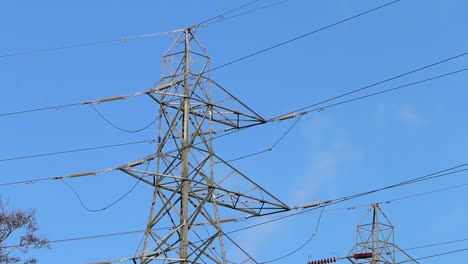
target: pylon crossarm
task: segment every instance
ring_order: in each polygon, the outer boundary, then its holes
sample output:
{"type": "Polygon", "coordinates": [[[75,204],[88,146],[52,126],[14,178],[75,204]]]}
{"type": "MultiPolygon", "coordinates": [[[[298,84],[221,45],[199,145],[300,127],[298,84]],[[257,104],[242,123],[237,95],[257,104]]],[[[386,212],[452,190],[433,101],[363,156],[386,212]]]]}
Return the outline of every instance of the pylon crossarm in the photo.
{"type": "MultiPolygon", "coordinates": [[[[211,108],[212,121],[218,123],[226,125],[230,127],[239,128],[249,125],[267,122],[258,114],[220,86],[219,84],[210,79],[203,76],[197,75],[191,91],[190,101],[191,103],[190,113],[195,116],[202,117],[205,115],[195,109],[211,108]],[[207,83],[215,85],[225,95],[221,98],[217,98],[213,101],[207,92],[201,87],[203,83],[207,83]],[[241,107],[243,110],[234,109],[234,108],[222,105],[226,102],[241,107]],[[202,88],[199,90],[203,93],[204,97],[201,97],[196,91],[197,88],[202,88]],[[248,122],[249,124],[242,125],[243,122],[248,122]]],[[[177,101],[186,97],[187,95],[180,93],[170,91],[169,89],[178,90],[176,87],[180,85],[180,81],[169,83],[169,87],[163,86],[163,89],[157,89],[153,88],[146,92],[149,96],[159,104],[164,105],[170,108],[175,109],[180,108],[180,104],[174,104],[174,105],[164,101],[166,97],[177,98],[172,100],[177,101]],[[154,95],[158,95],[162,98],[160,100],[154,95]]]]}
{"type": "Polygon", "coordinates": [[[137,175],[134,173],[126,169],[122,168],[119,170],[139,180],[140,181],[141,181],[150,185],[155,185],[152,182],[146,179],[141,176],[137,175]]]}

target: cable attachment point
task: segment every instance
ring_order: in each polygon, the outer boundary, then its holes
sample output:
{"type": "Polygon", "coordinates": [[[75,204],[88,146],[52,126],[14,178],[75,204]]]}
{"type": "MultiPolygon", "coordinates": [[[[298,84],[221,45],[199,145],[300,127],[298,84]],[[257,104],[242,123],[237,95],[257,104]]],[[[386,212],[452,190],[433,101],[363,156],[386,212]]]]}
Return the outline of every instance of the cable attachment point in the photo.
{"type": "Polygon", "coordinates": [[[291,113],[280,116],[273,119],[271,120],[274,122],[282,121],[285,120],[293,118],[297,118],[297,116],[298,116],[296,112],[292,113],[291,113]]]}

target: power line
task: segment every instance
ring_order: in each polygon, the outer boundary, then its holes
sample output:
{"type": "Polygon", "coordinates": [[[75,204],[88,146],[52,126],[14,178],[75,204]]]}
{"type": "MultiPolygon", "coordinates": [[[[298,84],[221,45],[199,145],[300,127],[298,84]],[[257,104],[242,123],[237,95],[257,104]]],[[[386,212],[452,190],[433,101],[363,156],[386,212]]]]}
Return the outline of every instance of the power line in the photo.
{"type": "Polygon", "coordinates": [[[109,204],[108,205],[98,209],[91,209],[85,205],[82,199],[78,193],[72,185],[67,182],[62,178],[60,178],[60,181],[67,185],[69,189],[73,192],[79,201],[80,204],[86,211],[95,213],[103,211],[113,206],[121,201],[131,193],[137,186],[141,181],[141,178],[142,178],[146,175],[148,170],[151,163],[151,161],[150,160],[147,164],[147,165],[145,170],[140,178],[138,178],[135,184],[125,193],[113,202],[109,204]]]}
{"type": "Polygon", "coordinates": [[[291,207],[292,210],[297,209],[303,208],[304,210],[263,222],[252,225],[228,232],[226,234],[230,234],[246,230],[267,224],[288,218],[299,215],[307,213],[311,211],[316,210],[325,206],[330,206],[339,203],[355,199],[364,196],[379,192],[386,190],[395,188],[419,182],[433,179],[446,176],[463,172],[468,170],[468,168],[462,168],[468,166],[468,162],[460,165],[455,166],[442,170],[422,176],[413,178],[412,179],[395,184],[380,188],[368,191],[329,200],[321,202],[316,202],[314,206],[310,208],[300,207],[291,207]]]}
{"type": "Polygon", "coordinates": [[[61,110],[65,108],[81,105],[83,103],[72,103],[70,104],[65,104],[47,107],[38,108],[32,109],[22,110],[11,112],[2,113],[1,112],[0,117],[15,115],[28,113],[35,112],[43,111],[48,110],[61,110]]]}
{"type": "MultiPolygon", "coordinates": [[[[228,232],[230,234],[242,231],[266,224],[274,222],[291,217],[304,214],[317,209],[320,208],[322,213],[325,210],[324,207],[329,206],[333,203],[329,202],[324,204],[319,207],[310,208],[305,210],[293,213],[266,221],[249,226],[239,229],[228,232]]],[[[52,243],[71,242],[73,241],[103,238],[117,236],[121,236],[130,234],[141,233],[145,232],[145,230],[133,230],[131,231],[120,232],[105,234],[79,237],[69,238],[48,241],[52,243]]],[[[422,246],[410,248],[406,249],[411,250],[421,248],[447,244],[452,243],[462,242],[468,240],[468,238],[464,239],[460,239],[451,241],[441,242],[437,244],[433,244],[422,246]]],[[[468,185],[468,184],[462,184],[441,189],[433,191],[420,194],[409,196],[404,197],[406,200],[410,197],[414,197],[435,192],[468,185]]],[[[334,210],[347,210],[352,209],[363,206],[368,206],[368,204],[364,205],[361,205],[344,208],[328,209],[326,211],[334,210]]],[[[244,217],[233,220],[236,222],[252,219],[251,217],[244,217]]],[[[156,230],[170,229],[172,227],[157,228],[156,230]]],[[[401,198],[397,198],[387,201],[395,201],[403,199],[401,198]]],[[[302,206],[291,207],[294,209],[301,209],[302,206]]],[[[316,226],[315,233],[318,228],[320,221],[318,221],[316,226]]],[[[6,246],[6,248],[12,247],[16,246],[6,246]]],[[[330,201],[339,200],[339,199],[330,200],[330,201]]],[[[382,204],[387,202],[379,202],[382,204]]],[[[460,166],[455,166],[454,168],[460,166]]],[[[446,170],[450,170],[450,168],[446,170]]]]}
{"type": "Polygon", "coordinates": [[[211,72],[225,67],[244,60],[258,55],[266,52],[280,47],[291,43],[301,39],[328,29],[344,23],[355,19],[368,14],[396,3],[402,0],[396,0],[379,6],[358,14],[352,16],[334,23],[328,25],[301,35],[272,46],[258,51],[242,57],[234,60],[213,68],[206,72],[211,72]]]}
{"type": "MultiPolygon", "coordinates": [[[[464,239],[460,239],[456,240],[448,241],[432,244],[428,244],[411,248],[403,249],[397,249],[396,251],[398,252],[407,251],[415,249],[418,249],[431,247],[450,244],[464,242],[464,241],[468,241],[468,238],[464,239]]],[[[468,250],[468,248],[465,248],[457,250],[443,252],[438,254],[431,255],[423,257],[415,258],[415,259],[398,262],[400,264],[405,263],[412,262],[415,260],[419,260],[437,257],[446,255],[451,254],[457,253],[468,250]]],[[[342,260],[348,258],[352,258],[352,256],[347,256],[349,257],[335,257],[336,260],[342,260]]],[[[384,262],[387,263],[389,262],[384,262]]]]}
{"type": "Polygon", "coordinates": [[[298,109],[286,114],[290,114],[308,109],[319,105],[325,103],[356,93],[360,91],[366,90],[381,84],[383,84],[417,72],[448,62],[462,57],[468,55],[468,52],[464,52],[459,54],[458,54],[451,57],[440,60],[432,63],[409,71],[404,73],[400,74],[394,76],[378,82],[359,88],[339,95],[307,106],[298,109]]]}
{"type": "MultiPolygon", "coordinates": [[[[181,29],[174,30],[162,32],[157,32],[146,34],[125,37],[98,41],[89,42],[67,45],[58,47],[41,49],[13,53],[5,54],[0,55],[0,59],[19,56],[26,55],[41,53],[70,49],[104,44],[117,43],[125,43],[131,40],[140,39],[158,36],[163,35],[168,35],[179,32],[184,31],[181,29]]],[[[194,27],[196,27],[209,22],[213,20],[221,18],[225,20],[224,16],[234,12],[242,9],[261,0],[255,0],[241,6],[206,20],[199,23],[194,27]]],[[[263,10],[269,6],[262,8],[263,10]]],[[[244,14],[239,14],[239,16],[244,14]]]]}
{"type": "MultiPolygon", "coordinates": [[[[296,121],[272,146],[260,151],[241,156],[227,161],[227,162],[231,162],[263,154],[272,150],[275,146],[281,142],[284,138],[294,127],[298,123],[302,116],[314,112],[319,112],[329,108],[345,104],[364,99],[370,97],[398,90],[419,84],[424,83],[457,74],[468,71],[468,67],[463,69],[459,70],[436,76],[410,83],[391,88],[377,92],[354,98],[321,107],[302,112],[297,111],[284,114],[268,120],[267,123],[273,122],[282,121],[292,118],[297,118],[296,121]]],[[[261,123],[257,125],[264,125],[266,123],[261,123]]]]}
{"type": "MultiPolygon", "coordinates": [[[[415,260],[429,259],[430,258],[438,257],[451,254],[459,253],[468,250],[468,248],[464,248],[462,249],[451,251],[449,251],[437,254],[427,256],[423,257],[416,258],[415,260]]],[[[399,262],[401,263],[405,263],[409,261],[402,261],[404,262],[399,262]]]]}
{"type": "Polygon", "coordinates": [[[0,117],[16,115],[28,113],[44,111],[49,110],[63,110],[63,109],[76,106],[91,105],[110,102],[115,101],[128,99],[137,97],[146,94],[146,92],[138,92],[133,94],[127,95],[120,95],[101,98],[94,100],[85,101],[77,103],[72,103],[52,106],[37,108],[22,110],[14,111],[12,112],[0,113],[0,117]]]}
{"type": "Polygon", "coordinates": [[[338,199],[330,200],[329,203],[334,204],[358,198],[364,196],[382,191],[399,187],[416,183],[446,176],[463,172],[468,171],[468,168],[463,168],[468,166],[468,162],[464,164],[459,165],[446,169],[433,173],[418,177],[405,181],[395,184],[380,188],[369,191],[364,192],[351,195],[342,197],[338,199]]]}
{"type": "MultiPolygon", "coordinates": [[[[468,186],[468,183],[463,183],[465,184],[460,184],[447,187],[443,188],[415,194],[410,195],[391,199],[379,202],[376,202],[376,204],[389,204],[394,202],[397,201],[415,198],[416,197],[432,194],[439,192],[450,190],[454,189],[468,186]]],[[[370,205],[366,204],[360,204],[362,205],[357,205],[339,208],[328,209],[327,211],[344,210],[352,210],[363,207],[367,207],[370,205]]]]}
{"type": "MultiPolygon", "coordinates": [[[[322,111],[325,109],[360,100],[370,97],[398,90],[419,84],[424,83],[446,77],[468,71],[468,67],[463,69],[459,70],[428,78],[418,81],[402,85],[377,92],[354,98],[328,105],[302,112],[292,112],[269,119],[266,123],[260,123],[257,125],[262,125],[271,122],[283,121],[287,119],[299,117],[293,125],[273,145],[273,146],[264,150],[246,155],[230,160],[228,161],[234,161],[262,154],[272,150],[274,146],[280,143],[282,140],[292,129],[299,121],[302,116],[313,112],[322,111]]],[[[145,141],[141,141],[125,143],[103,146],[55,152],[31,155],[27,156],[0,159],[0,162],[39,157],[56,155],[92,150],[115,147],[144,143],[154,143],[156,140],[149,140],[145,141]]],[[[79,104],[92,104],[124,99],[125,98],[138,96],[142,93],[137,93],[130,96],[117,96],[99,99],[94,101],[87,101],[79,104]]],[[[244,129],[238,129],[213,138],[216,139],[235,133],[239,132],[244,129]]],[[[18,113],[22,113],[34,111],[41,111],[45,109],[52,109],[50,107],[33,110],[15,112],[18,113]]],[[[151,126],[154,121],[147,126],[147,127],[151,126]]],[[[303,108],[297,110],[303,110],[303,108]]],[[[7,113],[2,115],[8,115],[7,113]]]]}
{"type": "MultiPolygon", "coordinates": [[[[269,119],[266,123],[260,123],[257,125],[261,125],[272,122],[283,121],[292,118],[298,118],[294,124],[270,147],[261,151],[249,154],[229,160],[228,162],[236,161],[242,159],[262,154],[272,150],[275,146],[281,142],[299,121],[303,115],[324,110],[333,107],[349,103],[370,97],[398,90],[419,84],[428,82],[468,71],[468,67],[463,69],[459,70],[428,78],[418,81],[402,85],[377,92],[354,98],[328,105],[302,112],[292,112],[269,119]]],[[[157,141],[153,139],[154,140],[149,140],[125,143],[110,145],[86,148],[47,153],[0,159],[0,162],[48,156],[72,153],[77,152],[101,149],[144,143],[154,143],[157,141]]],[[[227,132],[228,130],[223,131],[224,134],[213,138],[213,140],[242,131],[244,129],[238,129],[227,132]]],[[[94,101],[83,102],[79,104],[90,104],[98,102],[107,102],[110,100],[105,98],[94,101]]],[[[50,107],[48,108],[44,108],[28,111],[40,111],[44,109],[51,109],[50,107]]],[[[153,124],[156,121],[154,121],[142,129],[145,129],[153,124]]],[[[112,100],[118,100],[117,98],[112,100]]],[[[303,109],[297,109],[302,111],[303,109]]],[[[21,111],[23,114],[25,111],[21,111]]]]}
{"type": "MultiPolygon", "coordinates": [[[[402,0],[397,0],[378,7],[356,15],[321,28],[286,41],[273,46],[248,55],[235,60],[216,67],[208,71],[210,72],[219,69],[243,60],[265,52],[287,44],[293,42],[310,35],[324,30],[348,21],[364,15],[378,10],[387,6],[396,3],[402,0]]],[[[15,111],[17,112],[0,113],[0,117],[19,114],[48,110],[59,109],[59,110],[68,107],[77,106],[87,104],[91,104],[105,102],[107,102],[102,99],[97,99],[99,100],[78,103],[66,104],[48,107],[15,111]]],[[[229,11],[223,14],[227,14],[254,3],[260,0],[256,0],[242,6],[233,10],[229,11]]],[[[108,97],[114,100],[119,100],[127,98],[131,96],[116,96],[112,97],[108,97]]],[[[53,50],[55,49],[44,49],[46,50],[41,50],[26,52],[23,54],[29,53],[33,53],[53,50]]],[[[1,55],[0,58],[4,57],[21,55],[24,53],[15,53],[18,55],[12,54],[8,55],[1,55]]],[[[143,36],[152,35],[150,34],[140,36],[121,38],[124,39],[130,39],[137,38],[143,36]]],[[[94,43],[120,41],[121,39],[116,40],[103,41],[95,42],[91,42],[94,43]]],[[[219,15],[200,23],[201,24],[210,21],[218,17],[219,15]]],[[[82,46],[87,44],[83,44],[71,45],[73,46],[82,46]]],[[[138,96],[144,93],[138,93],[132,96],[138,96]]],[[[175,31],[169,31],[172,32],[177,32],[181,30],[177,30],[175,31]]],[[[153,33],[156,34],[161,34],[159,33],[153,33]]]]}
{"type": "Polygon", "coordinates": [[[88,151],[103,149],[118,147],[128,146],[133,145],[146,143],[150,144],[157,143],[157,139],[150,139],[152,140],[147,140],[130,142],[107,145],[91,147],[77,149],[60,151],[54,152],[45,153],[37,154],[22,156],[12,157],[0,159],[0,162],[5,162],[10,161],[27,159],[34,158],[50,156],[66,154],[81,152],[88,151]]]}
{"type": "Polygon", "coordinates": [[[125,129],[120,127],[116,125],[107,118],[99,111],[97,110],[95,106],[91,104],[92,109],[107,123],[114,128],[121,131],[129,133],[137,133],[145,130],[154,124],[159,118],[157,117],[147,125],[139,129],[133,130],[125,129]]]}
{"type": "MultiPolygon", "coordinates": [[[[467,68],[441,75],[404,85],[378,92],[343,101],[314,109],[300,113],[300,111],[343,97],[350,94],[370,88],[375,86],[419,71],[459,58],[468,54],[468,51],[436,62],[410,71],[361,88],[325,100],[305,107],[300,108],[295,110],[269,119],[268,122],[281,121],[289,118],[293,118],[303,114],[318,111],[335,106],[346,103],[385,93],[421,83],[430,81],[466,71],[467,68]]],[[[119,100],[123,100],[140,96],[148,93],[151,89],[146,92],[138,92],[133,94],[113,96],[77,103],[66,104],[32,109],[22,110],[12,112],[0,113],[0,117],[36,112],[48,110],[61,110],[70,107],[84,105],[91,105],[110,102],[119,100]]],[[[264,124],[265,123],[260,123],[257,125],[264,124]]]]}
{"type": "MultiPolygon", "coordinates": [[[[156,138],[151,140],[148,140],[131,142],[115,144],[111,145],[99,146],[93,147],[62,151],[45,153],[23,156],[12,157],[0,159],[0,162],[4,162],[18,160],[34,158],[57,155],[73,153],[78,152],[95,150],[102,149],[131,145],[147,143],[151,144],[159,142],[156,138]]],[[[236,133],[243,131],[245,128],[234,130],[230,129],[221,131],[216,131],[212,134],[220,134],[213,137],[213,141],[214,140],[236,133]]],[[[192,146],[196,146],[203,143],[196,143],[192,146]]]]}
{"type": "Polygon", "coordinates": [[[461,239],[449,241],[441,242],[433,244],[424,245],[422,246],[418,246],[410,248],[404,249],[407,251],[412,250],[425,248],[438,246],[457,243],[468,241],[468,238],[464,238],[466,239],[461,239]]]}
{"type": "Polygon", "coordinates": [[[386,203],[393,202],[397,201],[404,200],[417,197],[435,193],[449,190],[457,188],[464,187],[468,186],[468,183],[463,183],[465,184],[461,184],[447,187],[430,191],[426,192],[424,192],[407,196],[393,199],[382,203],[386,203]]]}
{"type": "Polygon", "coordinates": [[[207,23],[203,23],[206,25],[210,25],[215,23],[224,22],[224,21],[238,17],[252,13],[267,9],[287,2],[290,0],[282,0],[284,1],[279,1],[268,5],[262,6],[258,8],[251,10],[238,14],[226,17],[224,15],[220,17],[218,18],[220,19],[207,23]]]}
{"type": "Polygon", "coordinates": [[[0,55],[0,59],[19,56],[40,53],[70,49],[75,48],[105,44],[114,43],[118,42],[123,43],[127,42],[131,40],[146,38],[158,36],[162,35],[166,35],[177,32],[179,32],[182,30],[174,30],[172,31],[160,32],[131,36],[121,38],[113,39],[98,41],[74,44],[63,46],[53,48],[49,48],[33,50],[21,52],[12,53],[0,55]]]}
{"type": "MultiPolygon", "coordinates": [[[[149,156],[148,156],[138,160],[130,162],[126,164],[113,168],[109,168],[104,170],[94,171],[87,171],[74,173],[66,175],[49,177],[45,178],[27,180],[5,183],[1,183],[0,186],[8,186],[22,184],[31,184],[44,181],[50,181],[68,179],[93,176],[104,174],[115,171],[144,164],[151,161],[158,156],[154,154],[149,156]]],[[[141,180],[145,176],[143,176],[138,178],[141,180]]],[[[146,170],[144,174],[148,174],[146,170]]]]}
{"type": "Polygon", "coordinates": [[[32,184],[45,181],[51,181],[65,179],[69,179],[73,178],[82,177],[95,176],[108,173],[116,170],[116,168],[111,168],[107,169],[98,171],[89,171],[76,173],[60,176],[56,176],[44,178],[35,179],[18,181],[14,182],[1,183],[0,186],[9,186],[21,184],[32,184]]]}
{"type": "MultiPolygon", "coordinates": [[[[295,117],[299,117],[296,121],[273,145],[273,146],[261,151],[230,160],[230,161],[234,161],[261,154],[272,150],[275,146],[281,142],[283,138],[287,135],[298,122],[303,115],[313,112],[319,111],[336,106],[367,98],[373,96],[405,88],[411,86],[431,81],[467,71],[468,67],[463,69],[440,75],[422,80],[407,84],[388,89],[374,93],[354,98],[303,112],[299,113],[293,112],[268,120],[267,122],[280,121],[295,117]]],[[[157,140],[145,140],[147,141],[142,141],[123,143],[118,144],[94,147],[63,151],[47,153],[16,157],[0,159],[0,162],[48,156],[72,153],[77,152],[93,150],[116,147],[145,143],[155,143],[157,140]]],[[[94,101],[87,101],[79,104],[92,104],[124,99],[125,98],[138,96],[142,93],[137,93],[130,96],[117,96],[99,99],[94,101]]],[[[213,138],[214,139],[220,138],[240,131],[243,129],[239,129],[213,138]]],[[[40,111],[46,109],[51,109],[51,107],[32,110],[27,110],[30,111],[40,111]]],[[[145,129],[151,125],[156,121],[153,121],[147,126],[142,129],[145,129]]],[[[73,106],[77,104],[69,104],[73,106]]],[[[23,113],[27,111],[22,111],[20,112],[23,113]]]]}
{"type": "MultiPolygon", "coordinates": [[[[151,140],[148,140],[131,142],[100,146],[92,147],[77,149],[45,153],[23,156],[12,157],[0,159],[0,162],[4,162],[18,160],[36,158],[50,156],[65,154],[87,151],[102,149],[131,145],[147,143],[151,144],[159,142],[156,138],[151,140]]],[[[213,137],[213,140],[217,139],[236,133],[243,131],[246,128],[241,128],[243,129],[231,130],[215,131],[214,134],[221,134],[213,137]]],[[[202,143],[196,143],[192,145],[194,146],[198,145],[202,143]]]]}
{"type": "Polygon", "coordinates": [[[245,155],[232,159],[225,161],[227,162],[231,162],[247,158],[255,156],[271,151],[285,138],[298,123],[300,121],[301,117],[300,117],[296,119],[296,120],[289,128],[286,132],[282,134],[282,136],[278,139],[269,147],[263,150],[253,153],[245,155]]]}
{"type": "Polygon", "coordinates": [[[402,85],[392,88],[387,89],[377,92],[361,96],[335,103],[305,111],[298,112],[306,108],[302,108],[292,112],[278,116],[267,121],[269,122],[276,121],[281,121],[286,119],[293,118],[314,112],[322,111],[329,108],[341,105],[364,99],[370,97],[398,90],[419,84],[428,82],[450,76],[468,71],[468,68],[464,68],[459,70],[454,71],[440,75],[428,78],[418,81],[402,85]]]}
{"type": "MultiPolygon", "coordinates": [[[[118,232],[114,233],[104,234],[89,236],[76,237],[53,240],[49,240],[48,243],[51,244],[59,243],[70,242],[85,240],[89,240],[94,239],[111,237],[120,236],[142,233],[146,231],[147,230],[132,230],[134,231],[118,232]]],[[[5,245],[4,248],[12,248],[22,246],[30,246],[35,245],[35,243],[31,243],[27,245],[5,245]]],[[[160,230],[165,229],[163,228],[159,228],[160,230]]]]}
{"type": "Polygon", "coordinates": [[[318,218],[316,226],[313,232],[309,238],[308,240],[307,240],[300,246],[294,250],[284,255],[271,260],[270,260],[258,263],[260,264],[263,264],[275,262],[286,258],[296,253],[302,249],[311,242],[311,241],[316,235],[318,231],[318,227],[319,227],[324,210],[326,205],[324,206],[323,206],[320,212],[319,218],[318,218]]]}
{"type": "Polygon", "coordinates": [[[220,19],[224,19],[224,15],[225,16],[232,13],[242,9],[255,3],[261,1],[259,0],[253,0],[255,1],[251,1],[238,7],[213,17],[203,21],[197,24],[196,27],[200,27],[199,26],[210,22],[214,20],[220,19]]]}

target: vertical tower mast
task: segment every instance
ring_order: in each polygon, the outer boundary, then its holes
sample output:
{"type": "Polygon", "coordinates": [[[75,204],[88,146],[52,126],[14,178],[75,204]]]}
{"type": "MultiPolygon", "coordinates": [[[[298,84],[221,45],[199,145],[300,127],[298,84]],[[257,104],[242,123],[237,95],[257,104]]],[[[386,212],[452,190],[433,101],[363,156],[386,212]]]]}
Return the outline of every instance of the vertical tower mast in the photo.
{"type": "Polygon", "coordinates": [[[190,29],[186,29],[184,32],[185,37],[184,70],[184,83],[183,116],[182,120],[183,124],[182,147],[182,154],[181,158],[182,164],[182,174],[181,205],[181,213],[180,224],[181,228],[180,237],[181,248],[180,255],[181,263],[187,263],[188,255],[188,220],[189,214],[188,210],[189,178],[188,174],[189,168],[188,155],[190,151],[189,134],[189,130],[190,92],[189,82],[190,64],[189,34],[190,29]]]}
{"type": "Polygon", "coordinates": [[[287,206],[246,176],[215,154],[212,147],[215,136],[222,135],[228,132],[264,123],[264,119],[219,85],[209,78],[209,57],[194,35],[194,29],[190,28],[179,32],[170,48],[163,57],[164,68],[162,79],[146,94],[159,104],[159,143],[156,153],[139,162],[129,164],[120,170],[150,185],[154,190],[148,223],[144,238],[142,252],[134,258],[142,263],[163,260],[167,263],[228,263],[228,259],[237,263],[257,263],[249,253],[240,247],[229,234],[223,232],[221,224],[243,218],[263,215],[290,210],[287,206]],[[150,172],[141,167],[149,160],[156,160],[156,172],[150,172]]]}

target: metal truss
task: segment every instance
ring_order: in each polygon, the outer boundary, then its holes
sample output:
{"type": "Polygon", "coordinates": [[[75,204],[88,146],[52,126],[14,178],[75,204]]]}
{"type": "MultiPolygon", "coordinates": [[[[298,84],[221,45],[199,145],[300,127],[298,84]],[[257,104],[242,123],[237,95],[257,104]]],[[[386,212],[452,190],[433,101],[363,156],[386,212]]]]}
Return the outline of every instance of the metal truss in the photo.
{"type": "Polygon", "coordinates": [[[164,68],[162,79],[146,94],[159,104],[159,143],[155,154],[118,168],[123,172],[135,177],[152,187],[154,191],[148,223],[143,242],[143,248],[138,258],[139,263],[149,263],[155,261],[166,263],[227,263],[231,261],[238,263],[257,263],[249,254],[236,243],[232,237],[224,232],[221,225],[234,219],[240,215],[244,217],[260,216],[289,210],[290,208],[214,153],[213,148],[213,139],[215,135],[264,123],[264,119],[223,88],[209,77],[209,57],[194,35],[193,29],[185,29],[175,38],[173,43],[163,57],[164,68]],[[157,171],[153,172],[144,169],[144,164],[154,159],[157,171]],[[161,227],[165,227],[167,231],[161,232],[161,227]]]}
{"type": "Polygon", "coordinates": [[[351,263],[358,264],[362,264],[366,263],[371,264],[380,264],[413,263],[419,263],[398,246],[394,244],[394,228],[378,204],[373,204],[369,207],[368,211],[357,227],[357,234],[356,243],[349,255],[348,259],[351,263]]]}

